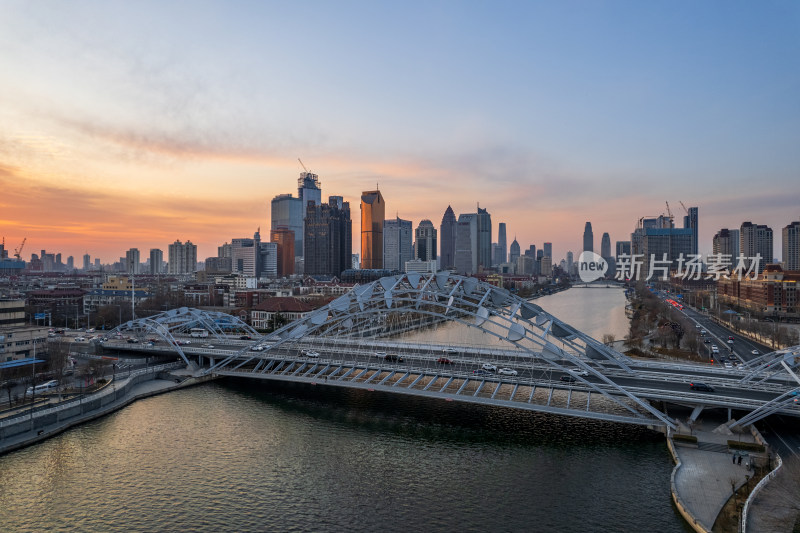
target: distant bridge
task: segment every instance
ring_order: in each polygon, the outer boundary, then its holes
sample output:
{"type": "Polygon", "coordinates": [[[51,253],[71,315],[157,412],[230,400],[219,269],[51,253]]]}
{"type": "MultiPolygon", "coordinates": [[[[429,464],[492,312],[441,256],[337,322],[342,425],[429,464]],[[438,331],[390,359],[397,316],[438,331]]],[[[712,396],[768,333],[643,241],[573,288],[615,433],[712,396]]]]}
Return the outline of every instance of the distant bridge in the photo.
{"type": "Polygon", "coordinates": [[[636,362],[554,317],[539,306],[477,279],[442,272],[425,276],[414,273],[388,277],[357,287],[307,316],[253,342],[240,337],[255,337],[253,330],[234,317],[184,308],[124,324],[117,331],[142,339],[156,335],[165,342],[147,346],[112,339],[105,346],[157,353],[178,353],[197,373],[332,385],[494,405],[573,416],[675,429],[678,422],[654,405],[663,402],[691,407],[694,419],[707,407],[728,408],[747,412],[738,424],[750,424],[774,412],[800,417],[798,398],[800,380],[795,373],[800,357],[800,347],[767,354],[734,371],[702,365],[636,362]],[[496,348],[406,342],[387,338],[402,330],[441,327],[452,321],[474,328],[501,341],[496,348]],[[207,326],[211,337],[185,345],[190,328],[207,326]],[[696,379],[715,386],[715,393],[690,390],[689,383],[696,379]]]}

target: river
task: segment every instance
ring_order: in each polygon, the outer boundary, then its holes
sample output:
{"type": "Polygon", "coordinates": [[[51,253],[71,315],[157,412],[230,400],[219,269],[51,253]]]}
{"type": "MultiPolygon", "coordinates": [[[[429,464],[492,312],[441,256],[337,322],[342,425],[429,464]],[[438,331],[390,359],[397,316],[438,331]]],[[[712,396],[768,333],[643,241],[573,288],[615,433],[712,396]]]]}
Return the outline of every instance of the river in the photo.
{"type": "MultiPolygon", "coordinates": [[[[613,531],[684,532],[689,530],[672,506],[668,481],[673,466],[662,437],[643,428],[487,407],[319,386],[225,382],[212,383],[140,401],[114,414],[73,429],[37,445],[0,457],[0,531],[370,531],[613,531]]],[[[578,318],[559,314],[553,309],[567,299],[610,299],[616,298],[611,290],[574,289],[536,302],[580,329],[578,318]]]]}

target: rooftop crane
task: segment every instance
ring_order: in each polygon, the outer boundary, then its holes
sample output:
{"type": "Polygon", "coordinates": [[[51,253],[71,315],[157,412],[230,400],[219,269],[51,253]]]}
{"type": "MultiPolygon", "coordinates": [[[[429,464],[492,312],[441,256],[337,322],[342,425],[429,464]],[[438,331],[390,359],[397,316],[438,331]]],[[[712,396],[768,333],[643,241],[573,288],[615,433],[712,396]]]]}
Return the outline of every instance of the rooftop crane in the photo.
{"type": "Polygon", "coordinates": [[[308,173],[309,172],[299,157],[298,160],[301,165],[306,173],[308,173]]]}
{"type": "Polygon", "coordinates": [[[666,208],[669,219],[672,220],[674,219],[673,215],[670,209],[668,201],[666,201],[666,208]]]}
{"type": "Polygon", "coordinates": [[[21,253],[24,247],[27,238],[25,237],[22,242],[20,246],[16,249],[15,250],[14,256],[15,256],[17,260],[21,260],[21,253]]]}
{"type": "Polygon", "coordinates": [[[689,212],[685,205],[684,205],[682,201],[679,201],[680,204],[686,213],[688,216],[689,214],[689,212]]]}

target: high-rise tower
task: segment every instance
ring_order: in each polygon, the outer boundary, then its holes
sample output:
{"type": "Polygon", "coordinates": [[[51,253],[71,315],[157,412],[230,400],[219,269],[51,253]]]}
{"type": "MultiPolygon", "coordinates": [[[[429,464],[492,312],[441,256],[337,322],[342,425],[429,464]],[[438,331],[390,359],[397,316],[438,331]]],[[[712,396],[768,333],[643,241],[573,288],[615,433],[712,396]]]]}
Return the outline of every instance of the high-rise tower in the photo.
{"type": "Polygon", "coordinates": [[[440,236],[441,240],[440,249],[440,268],[444,270],[453,269],[455,265],[455,251],[456,229],[457,221],[451,206],[448,206],[443,216],[440,228],[440,236]]]}
{"type": "Polygon", "coordinates": [[[592,252],[594,251],[593,246],[593,235],[591,223],[587,221],[585,225],[585,230],[583,236],[583,251],[587,251],[592,252]]]}
{"type": "Polygon", "coordinates": [[[385,218],[385,202],[379,190],[362,192],[361,201],[361,265],[363,269],[383,269],[383,225],[385,218]]]}

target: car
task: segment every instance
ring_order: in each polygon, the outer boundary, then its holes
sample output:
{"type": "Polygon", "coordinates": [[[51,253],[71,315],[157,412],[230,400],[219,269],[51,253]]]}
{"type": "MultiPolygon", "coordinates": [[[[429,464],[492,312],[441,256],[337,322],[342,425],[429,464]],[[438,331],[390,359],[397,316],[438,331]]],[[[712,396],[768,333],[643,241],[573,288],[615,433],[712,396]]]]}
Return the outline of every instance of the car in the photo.
{"type": "Polygon", "coordinates": [[[760,355],[760,352],[759,351],[754,349],[750,353],[753,355],[760,355]]]}
{"type": "Polygon", "coordinates": [[[319,353],[315,351],[307,351],[305,355],[310,358],[317,358],[319,357],[319,353]]]}
{"type": "Polygon", "coordinates": [[[251,337],[247,335],[240,336],[239,340],[252,340],[252,338],[251,337]]]}
{"type": "Polygon", "coordinates": [[[734,342],[734,340],[732,339],[728,339],[727,342],[729,344],[733,344],[734,342]]]}
{"type": "Polygon", "coordinates": [[[707,338],[702,341],[706,344],[710,344],[711,342],[711,340],[707,338]]]}
{"type": "Polygon", "coordinates": [[[477,370],[473,370],[472,374],[475,375],[492,375],[490,374],[492,373],[482,369],[475,369],[477,370]]]}
{"type": "Polygon", "coordinates": [[[517,376],[518,374],[517,370],[509,368],[500,368],[498,371],[499,374],[509,375],[513,376],[517,376]]]}
{"type": "Polygon", "coordinates": [[[140,342],[136,339],[130,338],[131,339],[127,339],[127,343],[134,344],[140,342]]]}
{"type": "Polygon", "coordinates": [[[560,377],[560,381],[565,382],[572,383],[577,381],[578,380],[574,377],[570,375],[565,375],[560,377]]]}
{"type": "Polygon", "coordinates": [[[734,336],[728,336],[728,340],[734,340],[734,336]]]}
{"type": "Polygon", "coordinates": [[[214,347],[215,346],[207,343],[202,345],[203,348],[208,348],[213,349],[214,347]]]}
{"type": "Polygon", "coordinates": [[[588,371],[577,369],[571,369],[573,370],[568,370],[569,373],[573,375],[582,376],[587,376],[589,375],[588,371]]]}
{"type": "Polygon", "coordinates": [[[696,328],[699,329],[703,328],[702,327],[700,324],[696,324],[696,328]]]}
{"type": "Polygon", "coordinates": [[[458,352],[458,350],[452,347],[448,347],[443,350],[443,353],[450,354],[457,354],[458,352]]]}
{"type": "Polygon", "coordinates": [[[385,359],[387,355],[387,353],[382,351],[377,351],[379,352],[375,352],[374,356],[377,358],[381,359],[385,359]]]}
{"type": "Polygon", "coordinates": [[[250,351],[254,351],[259,352],[264,350],[265,349],[264,346],[252,346],[250,349],[250,351]]]}
{"type": "Polygon", "coordinates": [[[690,389],[692,390],[708,392],[715,392],[714,388],[711,386],[707,384],[700,382],[694,382],[690,383],[690,389]]]}
{"type": "Polygon", "coordinates": [[[700,334],[701,335],[706,335],[707,333],[708,332],[704,329],[701,329],[700,334]]]}
{"type": "Polygon", "coordinates": [[[440,364],[448,364],[446,365],[454,364],[453,361],[447,358],[443,357],[437,359],[437,363],[440,364]]]}
{"type": "Polygon", "coordinates": [[[725,361],[724,366],[727,369],[731,369],[733,368],[733,364],[730,362],[726,362],[725,361]]]}
{"type": "Polygon", "coordinates": [[[86,340],[86,338],[81,336],[77,337],[76,336],[74,340],[77,342],[85,342],[86,340]]]}
{"type": "Polygon", "coordinates": [[[495,372],[498,370],[497,369],[496,365],[489,363],[483,363],[481,367],[484,370],[491,372],[495,372]]]}
{"type": "Polygon", "coordinates": [[[404,362],[404,358],[395,354],[387,354],[385,358],[386,361],[393,362],[404,362]]]}

